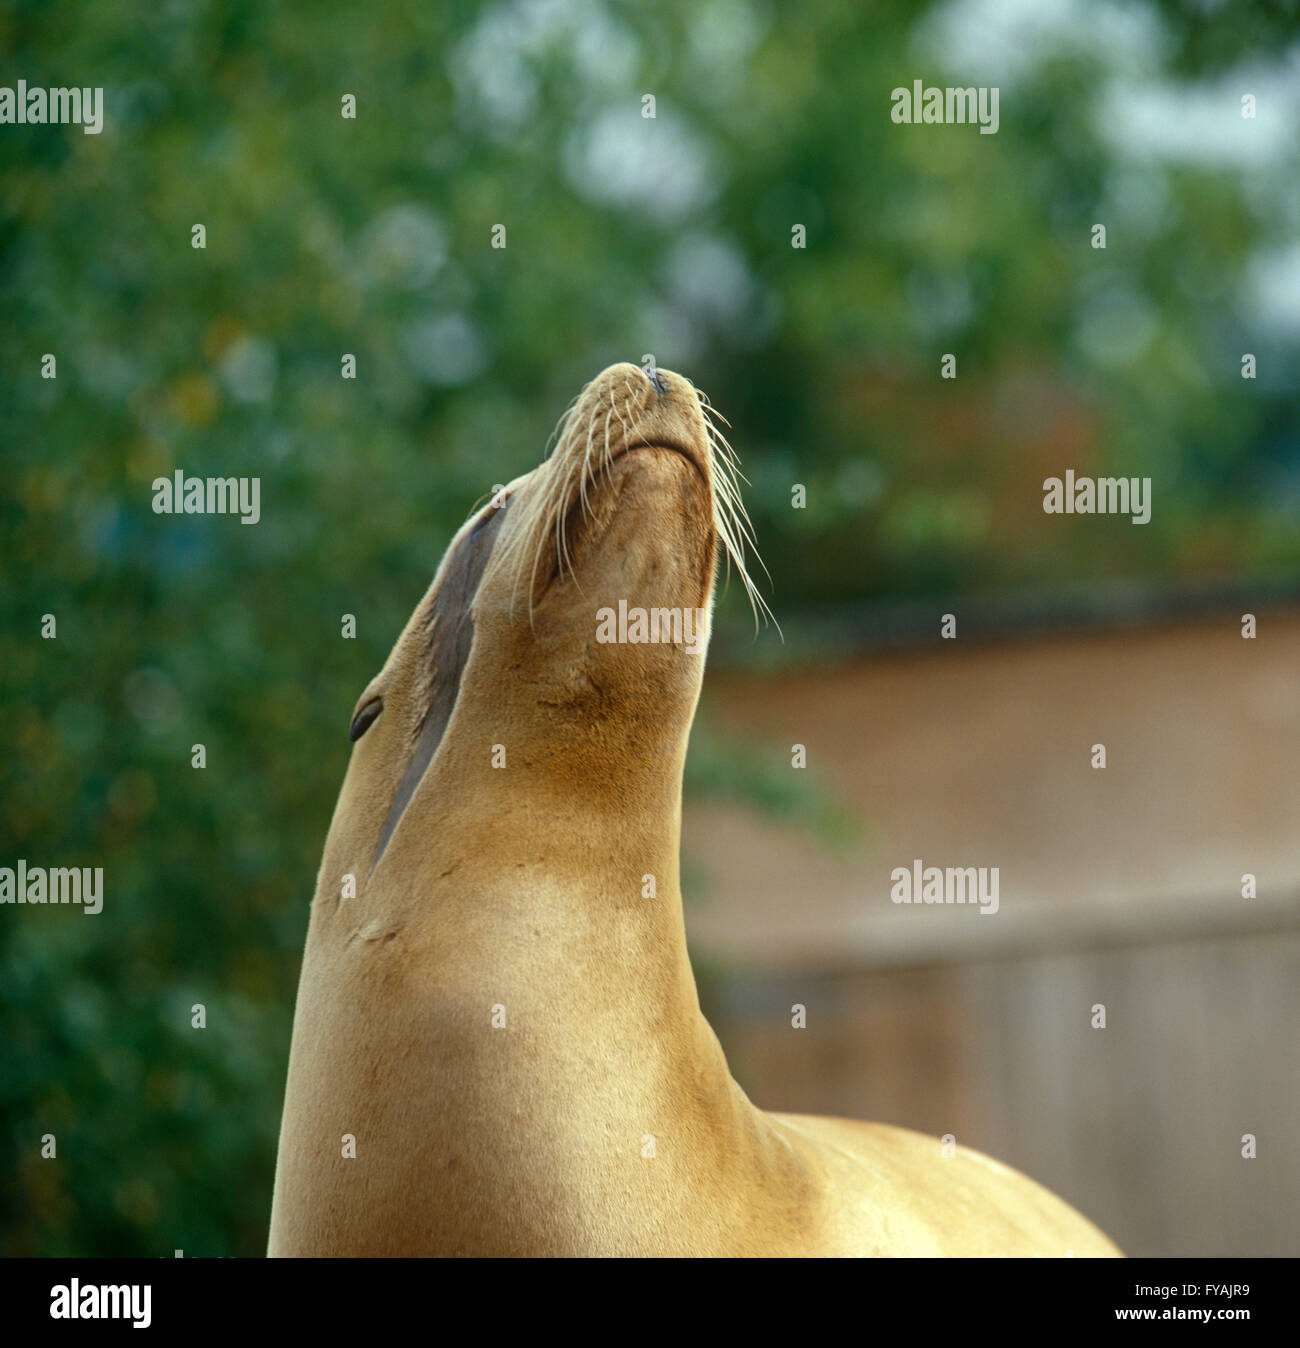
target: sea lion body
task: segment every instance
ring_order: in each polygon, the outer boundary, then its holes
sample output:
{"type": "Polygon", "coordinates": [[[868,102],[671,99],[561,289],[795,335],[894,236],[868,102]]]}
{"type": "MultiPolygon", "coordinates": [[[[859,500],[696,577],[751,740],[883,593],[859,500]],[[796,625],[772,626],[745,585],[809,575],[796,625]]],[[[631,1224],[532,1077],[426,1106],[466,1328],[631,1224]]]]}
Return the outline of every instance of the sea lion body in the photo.
{"type": "Polygon", "coordinates": [[[883,1125],[762,1113],[745,1098],[701,1009],[685,947],[678,872],[682,770],[704,662],[678,642],[602,642],[597,614],[619,606],[698,612],[707,638],[718,546],[739,562],[744,527],[727,454],[692,387],[682,376],[616,365],[591,383],[571,412],[554,455],[464,525],[381,672],[357,702],[354,749],[322,858],[300,980],[268,1245],[272,1255],[1087,1255],[1119,1253],[1087,1220],[1031,1180],[962,1147],[949,1157],[938,1140],[883,1125]]]}

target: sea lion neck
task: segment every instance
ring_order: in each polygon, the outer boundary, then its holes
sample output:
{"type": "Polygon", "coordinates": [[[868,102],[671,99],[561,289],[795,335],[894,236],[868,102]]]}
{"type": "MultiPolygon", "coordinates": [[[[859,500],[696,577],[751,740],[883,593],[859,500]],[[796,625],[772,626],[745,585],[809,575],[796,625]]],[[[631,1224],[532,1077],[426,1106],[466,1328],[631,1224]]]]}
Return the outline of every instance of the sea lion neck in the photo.
{"type": "Polygon", "coordinates": [[[549,704],[537,713],[548,722],[545,737],[532,734],[536,722],[515,720],[503,710],[490,681],[480,677],[475,653],[463,674],[460,694],[437,755],[430,762],[371,879],[383,885],[388,875],[403,875],[402,891],[456,900],[443,881],[473,875],[476,884],[498,890],[526,879],[597,902],[650,888],[680,906],[677,882],[683,775],[690,713],[670,708],[680,722],[675,729],[661,724],[633,736],[616,737],[609,726],[584,720],[578,707],[556,728],[557,709],[549,704]]]}

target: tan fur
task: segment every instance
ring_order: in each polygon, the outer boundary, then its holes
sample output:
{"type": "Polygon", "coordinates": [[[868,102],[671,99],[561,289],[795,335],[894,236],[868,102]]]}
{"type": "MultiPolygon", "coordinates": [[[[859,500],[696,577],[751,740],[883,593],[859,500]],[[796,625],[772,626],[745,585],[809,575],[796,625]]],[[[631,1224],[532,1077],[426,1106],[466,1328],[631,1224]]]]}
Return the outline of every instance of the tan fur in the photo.
{"type": "Polygon", "coordinates": [[[596,610],[606,605],[710,607],[718,543],[743,569],[744,514],[719,484],[735,471],[688,380],[662,371],[662,392],[634,365],[609,368],[578,399],[551,459],[509,487],[494,547],[472,601],[473,640],[446,731],[371,874],[371,859],[445,667],[430,669],[430,647],[453,619],[437,596],[453,583],[469,521],[358,709],[382,696],[384,709],[355,746],[323,854],[297,1002],[270,1233],[271,1255],[1110,1255],[1118,1251],[1093,1225],[1035,1183],[963,1147],[946,1159],[938,1140],[882,1125],[762,1113],[743,1095],[699,1006],[683,933],[678,867],[682,770],[704,662],[675,645],[597,644],[596,610]],[[347,873],[356,876],[356,897],[339,898],[347,873]],[[646,874],[656,876],[657,898],[641,897],[646,874]],[[492,1028],[492,1007],[505,1007],[506,1028],[492,1028]],[[493,745],[505,746],[506,767],[492,767],[493,745]],[[355,1137],[355,1160],[342,1156],[346,1134],[355,1137]]]}

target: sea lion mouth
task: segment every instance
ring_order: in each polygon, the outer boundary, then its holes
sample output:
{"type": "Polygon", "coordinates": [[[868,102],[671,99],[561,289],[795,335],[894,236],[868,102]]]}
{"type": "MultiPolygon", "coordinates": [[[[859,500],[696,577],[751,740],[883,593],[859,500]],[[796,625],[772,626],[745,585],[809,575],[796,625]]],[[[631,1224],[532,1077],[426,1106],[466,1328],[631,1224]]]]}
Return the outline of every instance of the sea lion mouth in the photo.
{"type": "Polygon", "coordinates": [[[699,451],[688,447],[679,441],[665,437],[659,437],[654,440],[626,446],[615,453],[613,463],[630,454],[647,451],[661,451],[675,454],[687,461],[700,479],[711,500],[714,488],[700,459],[699,451]]]}
{"type": "Polygon", "coordinates": [[[598,552],[621,507],[608,501],[621,490],[623,475],[631,461],[648,454],[680,460],[690,468],[690,479],[700,487],[700,505],[694,512],[699,524],[698,546],[710,556],[709,572],[712,576],[711,556],[717,537],[713,522],[714,490],[707,466],[707,453],[673,437],[657,436],[654,440],[621,445],[606,459],[593,467],[557,522],[554,537],[548,539],[543,564],[535,573],[530,612],[543,602],[556,584],[572,576],[580,592],[584,588],[577,578],[582,559],[598,552]]]}

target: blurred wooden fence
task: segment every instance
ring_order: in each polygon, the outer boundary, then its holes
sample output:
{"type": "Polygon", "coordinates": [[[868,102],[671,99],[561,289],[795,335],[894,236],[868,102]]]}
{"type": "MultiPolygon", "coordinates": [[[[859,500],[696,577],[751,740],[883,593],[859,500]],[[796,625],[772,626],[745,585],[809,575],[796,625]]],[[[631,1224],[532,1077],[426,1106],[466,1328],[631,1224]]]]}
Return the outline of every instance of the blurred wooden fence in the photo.
{"type": "Polygon", "coordinates": [[[1023,1170],[1074,1203],[1133,1255],[1294,1255],[1300,1251],[1300,997],[1300,932],[1266,937],[1233,938],[876,973],[788,974],[722,978],[711,983],[710,1011],[741,1085],[763,1107],[882,1120],[957,1139],[1023,1170]],[[792,1030],[790,1006],[807,1005],[807,1029],[792,1030]],[[1257,1158],[1242,1159],[1242,1135],[1257,1138],[1257,1158]],[[1091,1029],[1093,1005],[1106,1006],[1106,1029],[1091,1029]]]}
{"type": "Polygon", "coordinates": [[[693,804],[685,819],[688,930],[708,1006],[739,1081],[762,1107],[868,1118],[946,1134],[1018,1167],[1068,1198],[1134,1255],[1298,1255],[1300,1239],[1300,618],[1270,613],[1253,641],[1243,640],[1235,613],[1205,621],[867,657],[791,673],[713,678],[709,691],[717,720],[749,745],[770,745],[774,759],[804,743],[810,769],[863,826],[859,845],[840,853],[798,827],[716,803],[693,804]],[[1001,867],[1001,907],[995,917],[952,906],[904,907],[889,902],[889,871],[920,857],[928,864],[1001,867]],[[1092,743],[1108,744],[1108,768],[1089,767],[1092,743]],[[791,1029],[792,1004],[807,1005],[808,1029],[791,1029]],[[1242,1158],[1243,1134],[1255,1135],[1257,1158],[1242,1158]],[[1091,1028],[1095,1004],[1106,1006],[1106,1029],[1091,1028]],[[1242,896],[1243,874],[1257,876],[1257,894],[1242,896]]]}

